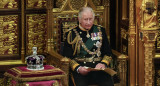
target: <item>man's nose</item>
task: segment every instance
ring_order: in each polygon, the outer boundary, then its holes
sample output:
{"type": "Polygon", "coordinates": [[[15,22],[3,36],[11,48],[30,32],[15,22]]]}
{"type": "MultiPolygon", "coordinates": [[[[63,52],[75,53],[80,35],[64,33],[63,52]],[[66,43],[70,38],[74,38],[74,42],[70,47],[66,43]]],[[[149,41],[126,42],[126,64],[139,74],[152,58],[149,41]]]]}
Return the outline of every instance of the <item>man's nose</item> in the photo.
{"type": "Polygon", "coordinates": [[[91,20],[88,19],[87,22],[89,25],[91,22],[91,20]]]}

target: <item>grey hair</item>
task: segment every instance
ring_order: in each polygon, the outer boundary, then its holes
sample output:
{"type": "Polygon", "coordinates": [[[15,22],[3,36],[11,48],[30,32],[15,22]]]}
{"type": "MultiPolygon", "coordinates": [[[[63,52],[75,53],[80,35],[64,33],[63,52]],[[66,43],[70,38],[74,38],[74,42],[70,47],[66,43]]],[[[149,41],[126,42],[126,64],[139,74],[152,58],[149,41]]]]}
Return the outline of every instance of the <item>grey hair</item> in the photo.
{"type": "Polygon", "coordinates": [[[92,8],[90,7],[83,7],[79,10],[78,17],[81,18],[82,17],[82,13],[88,10],[92,12],[94,18],[95,16],[95,14],[92,8]]]}

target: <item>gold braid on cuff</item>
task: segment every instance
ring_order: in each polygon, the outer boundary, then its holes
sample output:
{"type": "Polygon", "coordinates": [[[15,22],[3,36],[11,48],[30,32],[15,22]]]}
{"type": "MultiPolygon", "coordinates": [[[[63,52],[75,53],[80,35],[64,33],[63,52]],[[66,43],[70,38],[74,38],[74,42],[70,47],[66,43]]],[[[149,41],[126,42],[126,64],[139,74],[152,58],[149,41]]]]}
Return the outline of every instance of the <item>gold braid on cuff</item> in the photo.
{"type": "Polygon", "coordinates": [[[71,60],[70,63],[70,67],[72,68],[73,72],[78,65],[79,67],[79,65],[75,60],[71,60]]]}
{"type": "Polygon", "coordinates": [[[108,66],[111,61],[112,61],[112,57],[108,56],[105,55],[102,60],[101,62],[103,62],[107,64],[108,66]]]}

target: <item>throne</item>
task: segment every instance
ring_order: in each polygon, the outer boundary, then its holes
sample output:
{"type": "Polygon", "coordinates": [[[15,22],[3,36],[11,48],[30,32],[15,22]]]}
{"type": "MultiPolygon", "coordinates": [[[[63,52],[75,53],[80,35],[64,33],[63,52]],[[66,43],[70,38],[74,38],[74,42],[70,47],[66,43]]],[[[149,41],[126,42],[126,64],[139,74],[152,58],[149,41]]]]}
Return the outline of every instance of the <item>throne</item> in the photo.
{"type": "MultiPolygon", "coordinates": [[[[49,64],[54,65],[59,68],[66,72],[67,76],[63,78],[63,84],[64,86],[68,86],[69,72],[69,60],[61,55],[63,48],[63,43],[66,38],[64,32],[70,27],[74,27],[76,24],[77,26],[78,16],[78,9],[84,6],[88,6],[92,8],[95,12],[95,22],[93,23],[98,24],[104,26],[106,29],[106,33],[109,35],[109,14],[106,13],[109,13],[109,7],[105,5],[103,6],[96,6],[95,3],[94,4],[92,0],[85,0],[81,1],[84,3],[79,3],[73,4],[74,2],[74,0],[65,0],[62,5],[58,8],[53,8],[52,6],[48,6],[47,10],[48,20],[48,28],[51,28],[49,29],[48,30],[48,37],[47,48],[48,53],[47,62],[45,63],[49,64]]],[[[125,55],[120,53],[115,50],[112,50],[112,51],[115,57],[116,55],[115,64],[112,68],[118,72],[117,76],[120,78],[118,80],[116,77],[115,82],[115,86],[117,85],[120,86],[126,86],[127,78],[127,60],[128,56],[125,55]]],[[[109,2],[105,2],[106,4],[109,2]]],[[[52,3],[51,1],[50,3],[52,3]]],[[[107,37],[109,38],[109,36],[107,37]]]]}

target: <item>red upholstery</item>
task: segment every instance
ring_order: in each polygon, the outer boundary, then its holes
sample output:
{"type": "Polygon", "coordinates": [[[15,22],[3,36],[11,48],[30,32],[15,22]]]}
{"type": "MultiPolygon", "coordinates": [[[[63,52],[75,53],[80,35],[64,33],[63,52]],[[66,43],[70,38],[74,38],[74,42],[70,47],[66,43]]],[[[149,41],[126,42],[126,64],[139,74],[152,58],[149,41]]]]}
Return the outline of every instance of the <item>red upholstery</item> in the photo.
{"type": "Polygon", "coordinates": [[[21,67],[17,67],[9,69],[4,75],[7,77],[12,78],[12,80],[15,80],[10,83],[14,83],[12,82],[16,83],[14,82],[18,83],[22,83],[24,84],[23,82],[25,82],[25,85],[27,83],[33,84],[38,83],[36,84],[42,83],[44,83],[40,81],[44,81],[49,83],[53,83],[53,81],[59,80],[59,82],[62,78],[63,77],[65,76],[65,73],[61,70],[58,68],[53,67],[55,66],[48,65],[44,65],[44,70],[28,70],[26,66],[21,67]]]}
{"type": "MultiPolygon", "coordinates": [[[[60,80],[51,80],[49,81],[45,81],[31,82],[27,82],[22,84],[25,86],[58,86],[56,85],[61,86],[63,85],[61,83],[60,80]]],[[[18,83],[14,80],[11,81],[11,86],[16,86],[17,84],[18,83]]]]}

